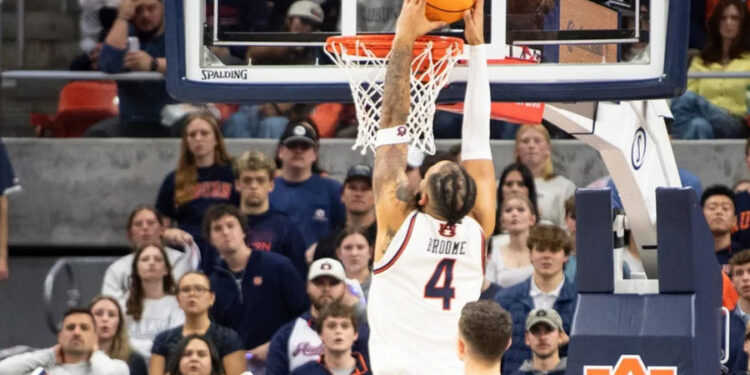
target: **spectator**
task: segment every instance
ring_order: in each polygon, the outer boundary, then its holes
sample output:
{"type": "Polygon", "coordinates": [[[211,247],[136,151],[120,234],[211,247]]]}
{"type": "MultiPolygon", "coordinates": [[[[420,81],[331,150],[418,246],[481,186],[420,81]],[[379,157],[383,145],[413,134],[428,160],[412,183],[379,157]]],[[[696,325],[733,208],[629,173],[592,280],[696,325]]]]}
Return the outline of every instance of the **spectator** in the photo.
{"type": "Polygon", "coordinates": [[[555,309],[548,309],[542,308],[533,310],[528,315],[525,325],[525,343],[531,350],[532,354],[532,358],[525,361],[514,375],[565,375],[565,371],[567,364],[567,358],[560,356],[559,347],[567,343],[568,339],[567,335],[564,330],[562,319],[555,309]]]}
{"type": "MultiPolygon", "coordinates": [[[[151,205],[139,205],[134,208],[129,215],[127,229],[127,236],[133,251],[147,245],[159,245],[163,242],[161,238],[165,232],[160,214],[151,205]]],[[[102,294],[121,298],[128,293],[130,284],[131,271],[134,255],[132,253],[118,259],[108,267],[105,273],[102,288],[102,294]]],[[[192,268],[192,264],[195,260],[189,254],[170,248],[164,247],[174,276],[179,278],[184,273],[192,268]]],[[[188,236],[190,235],[178,229],[169,229],[173,236],[188,236]]]]}
{"type": "Polygon", "coordinates": [[[280,176],[274,180],[274,189],[270,196],[271,206],[287,215],[302,233],[306,248],[314,243],[337,227],[343,226],[345,218],[345,207],[341,200],[341,193],[342,185],[337,181],[313,173],[313,166],[318,157],[318,137],[312,126],[306,123],[299,123],[288,126],[281,138],[279,143],[278,156],[281,161],[280,176]]]}
{"type": "Polygon", "coordinates": [[[530,230],[536,222],[536,213],[531,202],[521,194],[506,198],[501,204],[501,226],[509,233],[510,239],[508,243],[492,250],[488,261],[486,275],[487,279],[505,288],[527,280],[533,271],[530,259],[530,252],[527,243],[530,230]]]}
{"type": "Polygon", "coordinates": [[[85,309],[70,309],[65,313],[62,324],[62,328],[58,334],[58,343],[53,347],[10,357],[0,362],[0,375],[22,375],[39,374],[38,370],[42,369],[49,374],[98,375],[125,375],[130,374],[127,365],[119,360],[113,360],[101,351],[95,349],[97,344],[97,329],[94,317],[85,309]]]}
{"type": "MultiPolygon", "coordinates": [[[[177,168],[166,176],[160,188],[155,205],[158,211],[168,218],[176,221],[179,229],[189,233],[201,252],[201,261],[200,268],[207,274],[211,273],[216,262],[216,252],[204,238],[201,232],[201,224],[204,213],[211,205],[219,203],[238,204],[238,195],[234,187],[234,178],[231,167],[232,159],[228,153],[215,118],[205,111],[188,115],[182,137],[180,157],[177,168]]],[[[181,246],[187,243],[176,243],[181,246]]]]}
{"type": "Polygon", "coordinates": [[[171,375],[224,375],[224,373],[219,355],[215,346],[211,340],[199,334],[191,334],[180,341],[168,365],[168,369],[167,373],[171,375]]]}
{"type": "Polygon", "coordinates": [[[358,164],[349,168],[341,192],[341,198],[346,210],[346,223],[344,227],[336,229],[320,239],[314,247],[314,259],[334,257],[343,231],[349,228],[362,229],[371,242],[377,237],[377,225],[375,221],[375,214],[374,195],[372,189],[372,167],[366,164],[358,164]]]}
{"type": "MultiPolygon", "coordinates": [[[[266,369],[267,375],[287,375],[297,368],[310,361],[317,361],[324,351],[323,344],[313,328],[320,316],[320,312],[333,303],[353,304],[347,294],[346,277],[343,266],[336,259],[325,258],[314,261],[310,268],[307,285],[307,293],[311,303],[310,309],[302,314],[294,320],[281,327],[272,337],[266,369]]],[[[354,349],[367,357],[368,349],[369,327],[361,318],[358,327],[359,336],[354,345],[354,349]]]]}
{"type": "Polygon", "coordinates": [[[468,303],[463,307],[458,326],[458,356],[465,364],[464,375],[498,375],[501,371],[501,360],[504,353],[509,348],[512,331],[512,319],[509,313],[493,301],[478,301],[468,303]]]}
{"type": "MultiPolygon", "coordinates": [[[[737,192],[737,187],[735,187],[735,213],[738,223],[735,231],[732,236],[733,240],[739,244],[742,249],[750,248],[750,189],[746,191],[737,192]]],[[[746,141],[745,148],[745,163],[749,172],[750,170],[750,138],[746,141]]]]}
{"type": "Polygon", "coordinates": [[[167,329],[183,324],[185,319],[183,311],[179,309],[175,295],[175,287],[170,264],[166,261],[167,257],[163,247],[156,245],[145,245],[137,250],[135,254],[131,272],[131,286],[128,294],[125,298],[126,323],[133,348],[149,360],[153,341],[157,334],[167,329]]]}
{"type": "Polygon", "coordinates": [[[503,374],[511,374],[519,368],[524,360],[531,359],[531,350],[524,342],[524,323],[531,309],[554,308],[562,317],[564,330],[569,333],[574,313],[577,295],[575,285],[564,276],[563,268],[571,249],[571,244],[568,235],[557,226],[541,225],[532,228],[529,235],[528,244],[534,272],[528,280],[502,290],[497,297],[497,302],[503,307],[508,310],[513,318],[513,339],[503,363],[503,374]]]}
{"type": "MultiPolygon", "coordinates": [[[[253,138],[278,139],[283,133],[289,123],[293,123],[307,121],[311,111],[310,105],[297,103],[264,103],[266,104],[240,105],[237,111],[226,120],[222,126],[222,131],[225,137],[230,138],[253,138]]],[[[281,48],[279,47],[265,47],[268,48],[281,48]]]]}
{"type": "MultiPolygon", "coordinates": [[[[497,202],[502,203],[507,197],[520,195],[525,197],[531,202],[534,212],[539,212],[537,201],[537,197],[536,186],[534,180],[534,176],[531,171],[526,165],[519,162],[515,162],[506,166],[501,173],[497,194],[497,202]]],[[[495,230],[493,234],[498,235],[503,232],[500,207],[498,207],[495,230]]]]}
{"type": "Polygon", "coordinates": [[[741,249],[738,244],[733,242],[731,236],[731,231],[736,222],[734,199],[734,193],[727,187],[723,185],[715,185],[706,189],[701,196],[701,203],[703,212],[714,239],[714,250],[718,261],[721,266],[723,271],[728,272],[728,263],[733,254],[741,249]]]}
{"type": "MultiPolygon", "coordinates": [[[[744,119],[748,112],[745,96],[750,79],[739,79],[721,78],[719,79],[688,79],[687,92],[671,102],[671,110],[674,116],[672,127],[673,138],[683,139],[740,138],[746,135],[744,119]]],[[[720,0],[708,22],[708,41],[700,56],[696,56],[690,65],[689,72],[735,72],[750,71],[750,53],[744,50],[750,40],[750,22],[747,9],[741,0],[720,0]]]]}
{"type": "MultiPolygon", "coordinates": [[[[121,0],[118,7],[117,16],[106,38],[99,54],[99,69],[106,73],[119,73],[125,71],[157,72],[165,73],[167,68],[165,56],[164,23],[164,14],[163,3],[159,0],[121,0]],[[138,47],[131,42],[129,36],[138,39],[138,47]]],[[[98,137],[163,137],[172,135],[172,129],[162,125],[161,113],[164,106],[176,102],[166,91],[166,83],[162,81],[118,81],[119,118],[105,120],[88,129],[85,136],[98,137]]]]}
{"type": "Polygon", "coordinates": [[[113,297],[104,295],[100,295],[92,300],[89,306],[89,310],[93,316],[97,328],[98,348],[112,359],[116,359],[124,361],[129,367],[130,375],[147,375],[148,371],[145,359],[139,354],[133,350],[130,344],[125,323],[125,319],[118,301],[113,297]]]}
{"type": "Polygon", "coordinates": [[[565,226],[564,201],[575,193],[576,185],[562,175],[555,174],[551,157],[550,138],[549,133],[542,125],[523,125],[516,134],[515,151],[517,161],[526,165],[533,173],[537,197],[538,211],[541,223],[549,223],[564,228],[565,226]]]}
{"type": "Polygon", "coordinates": [[[247,245],[255,250],[276,252],[287,257],[299,272],[301,277],[306,277],[307,271],[307,263],[305,259],[305,245],[298,229],[293,225],[288,217],[270,207],[269,194],[274,188],[275,165],[274,161],[258,151],[247,151],[233,162],[233,171],[235,178],[235,186],[240,194],[240,211],[246,216],[248,224],[248,234],[245,240],[247,245]]]}
{"type": "MultiPolygon", "coordinates": [[[[301,64],[310,64],[314,63],[318,60],[322,61],[323,56],[320,48],[307,47],[296,47],[292,46],[288,47],[268,46],[250,46],[247,57],[253,65],[263,65],[286,64],[294,65],[301,64]]],[[[319,31],[324,19],[324,12],[318,1],[304,0],[298,0],[291,4],[287,10],[286,17],[282,30],[284,32],[305,34],[319,31]]]]}
{"type": "Polygon", "coordinates": [[[373,238],[368,235],[362,228],[350,227],[341,232],[336,252],[336,258],[340,260],[344,267],[347,278],[356,280],[361,287],[365,300],[367,299],[371,282],[372,273],[371,268],[371,262],[373,257],[374,247],[373,238]]]}
{"type": "Polygon", "coordinates": [[[739,295],[739,299],[734,309],[728,318],[730,319],[730,334],[729,359],[726,364],[729,369],[731,374],[737,374],[748,369],[748,355],[743,351],[745,340],[745,328],[750,322],[750,286],[750,250],[744,250],[733,255],[729,262],[729,271],[732,278],[733,285],[739,295]]]}
{"type": "Polygon", "coordinates": [[[18,180],[15,175],[4,144],[0,138],[0,281],[9,278],[8,253],[8,195],[20,191],[21,187],[18,180]]]}
{"type": "Polygon", "coordinates": [[[170,362],[175,349],[183,339],[193,334],[205,336],[214,343],[218,351],[218,355],[227,375],[238,375],[243,372],[246,366],[245,355],[240,337],[235,331],[212,322],[209,316],[209,310],[215,301],[216,295],[211,289],[209,277],[199,271],[191,271],[180,278],[177,287],[177,298],[180,308],[185,312],[185,324],[159,333],[154,340],[154,344],[152,348],[149,375],[165,375],[165,364],[170,362]]]}
{"type": "Polygon", "coordinates": [[[333,302],[321,310],[319,318],[315,323],[315,328],[324,349],[317,361],[310,361],[292,371],[292,375],[320,375],[337,374],[370,375],[371,373],[364,354],[353,350],[353,345],[358,340],[359,328],[357,315],[351,306],[344,305],[338,302],[333,302]]]}
{"type": "Polygon", "coordinates": [[[307,307],[303,284],[299,275],[287,258],[272,252],[251,250],[245,243],[247,227],[245,218],[236,206],[223,204],[213,206],[207,210],[203,223],[204,232],[223,259],[216,267],[210,281],[217,295],[211,311],[216,323],[234,329],[240,336],[243,341],[243,349],[248,350],[255,360],[265,361],[268,354],[269,341],[274,333],[283,325],[304,311],[307,307]]]}
{"type": "Polygon", "coordinates": [[[571,242],[571,252],[567,263],[566,263],[564,272],[566,277],[575,283],[577,267],[576,248],[576,217],[575,194],[565,201],[565,221],[571,242]]]}

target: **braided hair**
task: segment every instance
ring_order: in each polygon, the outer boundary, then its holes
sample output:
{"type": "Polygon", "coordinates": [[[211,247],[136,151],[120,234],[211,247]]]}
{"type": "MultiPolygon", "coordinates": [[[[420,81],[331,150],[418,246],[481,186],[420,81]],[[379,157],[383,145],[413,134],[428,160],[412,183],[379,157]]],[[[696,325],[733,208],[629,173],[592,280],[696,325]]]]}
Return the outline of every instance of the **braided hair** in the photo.
{"type": "Polygon", "coordinates": [[[454,225],[470,212],[475,203],[477,190],[475,181],[460,164],[453,162],[447,162],[437,171],[430,176],[428,182],[431,200],[437,213],[446,220],[448,225],[454,225]]]}

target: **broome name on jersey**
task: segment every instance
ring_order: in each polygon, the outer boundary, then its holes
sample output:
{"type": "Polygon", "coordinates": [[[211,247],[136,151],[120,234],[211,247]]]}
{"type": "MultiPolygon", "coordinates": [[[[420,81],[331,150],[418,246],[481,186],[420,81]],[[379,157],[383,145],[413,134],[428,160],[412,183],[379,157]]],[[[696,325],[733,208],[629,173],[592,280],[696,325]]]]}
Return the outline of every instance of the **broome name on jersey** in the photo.
{"type": "Polygon", "coordinates": [[[465,249],[466,241],[455,241],[440,239],[432,237],[428,240],[427,248],[427,252],[435,254],[444,255],[465,255],[465,249]]]}

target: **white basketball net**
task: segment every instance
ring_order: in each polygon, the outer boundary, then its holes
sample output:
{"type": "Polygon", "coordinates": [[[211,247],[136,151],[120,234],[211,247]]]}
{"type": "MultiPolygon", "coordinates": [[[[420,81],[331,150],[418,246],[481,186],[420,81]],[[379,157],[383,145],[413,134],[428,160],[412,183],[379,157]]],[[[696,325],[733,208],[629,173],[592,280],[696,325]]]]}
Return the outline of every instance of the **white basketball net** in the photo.
{"type": "MultiPolygon", "coordinates": [[[[389,54],[384,58],[377,57],[368,47],[366,41],[356,41],[356,51],[349,51],[341,42],[331,41],[334,52],[325,51],[347,75],[355,104],[358,122],[358,133],[356,141],[352,149],[362,148],[361,153],[365,154],[368,148],[374,152],[375,147],[376,133],[379,127],[386,69],[389,54]]],[[[411,145],[424,152],[431,155],[435,153],[433,129],[433,118],[436,108],[436,100],[441,89],[446,85],[449,74],[460,56],[459,43],[450,44],[443,57],[435,62],[432,57],[432,42],[428,42],[423,51],[413,59],[410,77],[411,85],[411,109],[406,123],[411,139],[411,145]],[[415,67],[428,67],[423,71],[416,71],[415,67]]]]}

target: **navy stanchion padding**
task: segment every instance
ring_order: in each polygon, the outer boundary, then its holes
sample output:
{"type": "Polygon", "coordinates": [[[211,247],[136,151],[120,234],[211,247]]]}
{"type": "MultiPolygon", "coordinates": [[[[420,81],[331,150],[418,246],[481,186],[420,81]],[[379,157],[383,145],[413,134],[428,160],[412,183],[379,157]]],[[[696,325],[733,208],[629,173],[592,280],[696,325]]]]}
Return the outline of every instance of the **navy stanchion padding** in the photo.
{"type": "Polygon", "coordinates": [[[613,247],[611,197],[611,189],[578,189],[576,196],[576,224],[578,228],[586,228],[586,230],[578,230],[576,236],[576,259],[577,263],[576,280],[576,285],[579,293],[612,293],[614,289],[614,269],[611,265],[613,264],[613,247]],[[606,209],[589,209],[592,207],[606,207],[606,209]]]}
{"type": "MultiPolygon", "coordinates": [[[[566,375],[583,375],[585,366],[615,366],[624,355],[639,355],[645,367],[675,366],[679,375],[720,374],[720,324],[721,284],[720,271],[713,252],[713,241],[694,192],[688,188],[659,188],[657,192],[657,230],[660,285],[660,293],[647,295],[601,293],[579,290],[578,304],[571,330],[566,375]]],[[[589,240],[577,242],[578,259],[600,252],[612,252],[612,225],[596,225],[589,220],[611,214],[611,203],[598,197],[604,193],[583,191],[577,195],[577,220],[583,219],[592,225],[578,225],[578,239],[597,238],[604,243],[589,240]]],[[[588,265],[582,270],[579,259],[579,276],[591,283],[596,277],[587,273],[612,274],[612,263],[595,266],[588,265]]]]}

